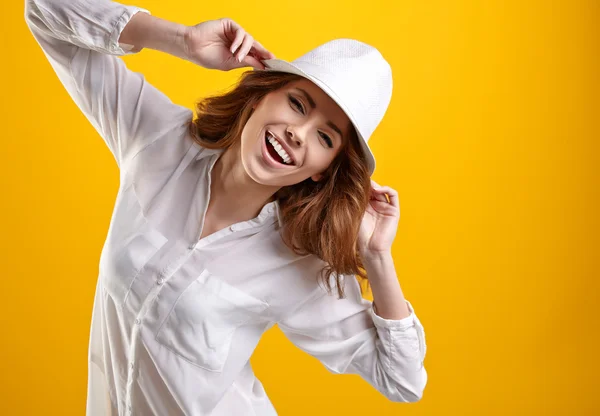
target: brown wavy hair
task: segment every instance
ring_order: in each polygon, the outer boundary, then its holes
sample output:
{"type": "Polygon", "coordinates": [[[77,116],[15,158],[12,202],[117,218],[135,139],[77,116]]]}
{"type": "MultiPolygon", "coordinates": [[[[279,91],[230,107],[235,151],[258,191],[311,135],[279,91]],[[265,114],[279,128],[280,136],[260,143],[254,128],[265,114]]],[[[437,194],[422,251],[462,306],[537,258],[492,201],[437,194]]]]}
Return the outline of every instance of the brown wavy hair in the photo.
{"type": "MultiPolygon", "coordinates": [[[[283,187],[276,192],[275,197],[279,201],[283,226],[280,232],[284,243],[298,255],[314,254],[326,263],[319,277],[331,295],[330,276],[334,274],[339,297],[345,297],[340,278],[342,274],[358,276],[359,281],[369,286],[365,269],[357,245],[358,234],[361,220],[369,201],[370,186],[370,174],[355,130],[352,125],[349,139],[317,183],[309,178],[297,184],[283,187]]],[[[253,107],[266,95],[283,87],[290,82],[302,79],[299,75],[275,71],[247,71],[242,73],[234,88],[221,94],[202,98],[196,104],[197,118],[189,122],[189,131],[194,140],[200,145],[207,148],[228,148],[240,139],[243,128],[253,112],[253,107]]]]}

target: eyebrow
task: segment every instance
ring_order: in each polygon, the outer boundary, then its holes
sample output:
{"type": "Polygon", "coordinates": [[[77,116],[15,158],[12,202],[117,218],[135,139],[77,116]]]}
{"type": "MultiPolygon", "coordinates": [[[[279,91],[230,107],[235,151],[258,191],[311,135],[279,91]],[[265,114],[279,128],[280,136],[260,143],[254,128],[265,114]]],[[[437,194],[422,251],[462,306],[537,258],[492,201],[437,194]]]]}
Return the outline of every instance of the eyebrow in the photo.
{"type": "MultiPolygon", "coordinates": [[[[297,87],[295,88],[300,91],[305,97],[306,99],[309,103],[312,109],[316,109],[316,104],[312,97],[308,94],[308,92],[301,88],[297,87]]],[[[343,138],[344,136],[341,130],[332,122],[328,120],[327,125],[329,126],[333,129],[343,138]]]]}

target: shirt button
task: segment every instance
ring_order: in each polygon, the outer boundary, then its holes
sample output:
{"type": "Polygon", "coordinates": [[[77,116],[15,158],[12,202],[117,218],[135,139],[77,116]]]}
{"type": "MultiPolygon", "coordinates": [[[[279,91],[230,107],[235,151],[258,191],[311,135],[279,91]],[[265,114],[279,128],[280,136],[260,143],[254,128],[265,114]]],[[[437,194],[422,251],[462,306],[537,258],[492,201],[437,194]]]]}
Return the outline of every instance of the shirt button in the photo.
{"type": "Polygon", "coordinates": [[[142,321],[138,318],[135,319],[135,324],[139,325],[141,322],[142,321]]]}
{"type": "Polygon", "coordinates": [[[231,226],[229,227],[230,231],[235,231],[235,227],[233,226],[231,226]]]}
{"type": "Polygon", "coordinates": [[[164,280],[165,279],[161,278],[157,280],[157,284],[159,285],[163,284],[164,280]]]}

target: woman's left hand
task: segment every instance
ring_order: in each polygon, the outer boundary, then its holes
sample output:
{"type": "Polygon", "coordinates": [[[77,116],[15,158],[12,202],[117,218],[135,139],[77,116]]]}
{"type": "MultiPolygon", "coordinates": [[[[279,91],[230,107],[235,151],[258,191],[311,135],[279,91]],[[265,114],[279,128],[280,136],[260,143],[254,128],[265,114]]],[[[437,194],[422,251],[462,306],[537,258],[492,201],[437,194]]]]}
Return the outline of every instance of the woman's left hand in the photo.
{"type": "Polygon", "coordinates": [[[358,247],[363,259],[371,255],[389,252],[396,234],[400,216],[400,211],[398,195],[397,191],[387,186],[380,186],[371,179],[371,192],[369,204],[364,214],[360,227],[358,239],[358,247]],[[389,198],[389,203],[386,197],[386,193],[389,198]]]}

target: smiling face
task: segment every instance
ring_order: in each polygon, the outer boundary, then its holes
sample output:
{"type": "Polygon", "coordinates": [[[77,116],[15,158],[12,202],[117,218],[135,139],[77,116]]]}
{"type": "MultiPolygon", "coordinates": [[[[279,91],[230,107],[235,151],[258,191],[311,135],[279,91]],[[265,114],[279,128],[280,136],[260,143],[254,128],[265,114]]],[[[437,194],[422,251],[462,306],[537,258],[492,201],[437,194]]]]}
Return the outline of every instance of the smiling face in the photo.
{"type": "Polygon", "coordinates": [[[306,78],[288,83],[282,88],[268,94],[254,107],[254,111],[244,126],[241,138],[241,157],[243,166],[250,177],[255,181],[262,184],[281,187],[297,184],[310,177],[316,182],[346,144],[352,126],[349,119],[340,107],[324,92],[318,86],[306,78]]]}

